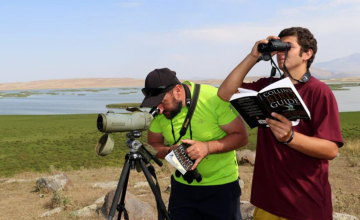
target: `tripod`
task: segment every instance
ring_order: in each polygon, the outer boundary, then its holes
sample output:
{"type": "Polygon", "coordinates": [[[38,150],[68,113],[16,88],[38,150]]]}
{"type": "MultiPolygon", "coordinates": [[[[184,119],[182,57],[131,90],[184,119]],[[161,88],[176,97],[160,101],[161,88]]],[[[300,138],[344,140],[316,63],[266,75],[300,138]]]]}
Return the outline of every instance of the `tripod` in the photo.
{"type": "Polygon", "coordinates": [[[146,149],[141,143],[140,141],[134,140],[134,136],[139,137],[139,133],[135,131],[135,133],[130,131],[127,135],[131,139],[127,141],[127,145],[130,149],[130,151],[125,157],[125,161],[120,177],[119,181],[113,200],[109,214],[108,220],[112,220],[115,213],[115,208],[119,211],[117,220],[120,220],[123,210],[124,212],[124,219],[128,220],[128,217],[124,202],[130,173],[130,169],[135,169],[136,165],[140,165],[140,168],[143,172],[148,182],[155,197],[157,205],[158,215],[158,220],[169,220],[171,219],[169,214],[166,210],[166,208],[161,196],[160,188],[158,184],[155,185],[153,180],[151,176],[152,174],[156,180],[155,168],[150,164],[147,168],[146,165],[147,160],[145,156],[149,156],[160,166],[162,166],[162,162],[148,151],[146,149]],[[140,147],[144,150],[146,155],[138,151],[140,147]],[[119,199],[121,193],[121,198],[119,204],[117,204],[119,199]]]}

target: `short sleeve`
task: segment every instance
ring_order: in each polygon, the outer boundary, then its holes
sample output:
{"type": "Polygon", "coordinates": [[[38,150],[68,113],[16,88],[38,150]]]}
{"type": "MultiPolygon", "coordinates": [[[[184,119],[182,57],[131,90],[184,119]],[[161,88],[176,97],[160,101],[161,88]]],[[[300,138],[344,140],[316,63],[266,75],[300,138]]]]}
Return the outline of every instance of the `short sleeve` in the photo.
{"type": "Polygon", "coordinates": [[[237,117],[237,114],[232,110],[230,102],[227,102],[221,99],[217,96],[215,96],[214,99],[215,112],[218,117],[218,124],[221,125],[219,126],[228,124],[231,122],[237,117]]]}
{"type": "Polygon", "coordinates": [[[161,128],[160,123],[159,117],[155,117],[153,121],[151,123],[149,130],[154,133],[161,133],[163,132],[161,128]]]}
{"type": "Polygon", "coordinates": [[[271,79],[267,78],[260,78],[259,80],[249,83],[247,83],[243,82],[241,87],[245,89],[248,89],[253,90],[258,92],[265,87],[271,84],[271,82],[275,82],[279,80],[279,78],[275,78],[271,79]]]}
{"type": "Polygon", "coordinates": [[[322,86],[322,89],[316,89],[312,95],[311,105],[315,107],[311,109],[312,118],[311,122],[314,134],[312,134],[316,137],[332,141],[337,142],[339,147],[343,146],[343,141],[341,133],[339,115],[338,106],[335,98],[333,94],[330,89],[326,86],[322,86]]]}

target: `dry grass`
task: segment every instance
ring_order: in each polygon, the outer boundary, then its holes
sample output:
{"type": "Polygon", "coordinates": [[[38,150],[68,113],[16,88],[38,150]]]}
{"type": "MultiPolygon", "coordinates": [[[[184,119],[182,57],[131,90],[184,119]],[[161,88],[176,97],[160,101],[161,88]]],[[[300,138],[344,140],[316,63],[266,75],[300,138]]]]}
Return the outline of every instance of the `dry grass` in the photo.
{"type": "MultiPolygon", "coordinates": [[[[0,192],[1,196],[0,205],[0,220],[15,219],[39,219],[40,215],[52,209],[54,205],[54,197],[52,193],[45,194],[43,199],[40,192],[34,192],[36,179],[59,172],[50,167],[48,174],[32,173],[23,173],[10,178],[0,178],[0,192]],[[10,179],[15,179],[19,181],[10,183],[5,183],[10,179]]],[[[92,204],[98,199],[106,195],[112,189],[104,189],[91,187],[96,183],[105,182],[118,181],[121,173],[121,168],[102,168],[100,169],[86,169],[75,171],[70,169],[65,172],[74,184],[74,188],[68,191],[62,192],[62,197],[60,201],[69,200],[69,203],[60,205],[65,208],[60,214],[56,214],[50,217],[41,218],[44,219],[61,220],[70,219],[84,219],[95,220],[104,218],[95,213],[90,217],[83,218],[75,217],[72,212],[92,204]]],[[[346,156],[341,156],[330,162],[330,175],[329,177],[335,199],[334,206],[334,211],[354,215],[360,217],[360,188],[357,183],[360,181],[360,166],[350,166],[346,156]]],[[[156,206],[155,199],[149,187],[134,189],[133,187],[136,182],[146,182],[145,176],[131,169],[128,190],[140,199],[151,204],[155,208],[156,206]]],[[[160,182],[162,197],[166,206],[168,203],[169,193],[165,192],[167,187],[170,183],[170,175],[174,168],[166,162],[162,168],[154,165],[160,182]]],[[[253,167],[249,165],[244,165],[239,167],[240,178],[246,183],[242,193],[241,200],[249,202],[253,170],[253,167]]],[[[351,151],[350,142],[346,146],[346,151],[351,151]]],[[[355,160],[359,163],[360,159],[358,156],[355,160]]],[[[345,154],[345,152],[340,152],[340,155],[345,154]]],[[[344,147],[341,151],[345,151],[344,147]]]]}
{"type": "Polygon", "coordinates": [[[334,211],[341,213],[345,213],[353,215],[360,218],[360,189],[359,185],[360,179],[360,139],[350,139],[345,141],[344,145],[339,151],[339,157],[330,162],[330,173],[329,177],[332,188],[333,196],[335,199],[333,204],[334,208],[334,211]]]}
{"type": "Polygon", "coordinates": [[[360,139],[348,139],[350,140],[346,140],[343,148],[340,149],[340,153],[345,156],[351,157],[355,157],[360,158],[360,139]]]}
{"type": "MultiPolygon", "coordinates": [[[[56,194],[50,193],[43,194],[35,190],[35,186],[36,179],[49,175],[52,175],[54,171],[45,174],[33,173],[25,173],[17,175],[11,178],[0,178],[0,192],[1,196],[0,205],[0,220],[15,219],[39,219],[39,216],[45,212],[50,211],[55,205],[65,207],[65,211],[50,217],[46,217],[41,219],[50,219],[55,220],[62,219],[80,219],[72,215],[72,212],[92,204],[98,199],[106,195],[112,189],[104,189],[91,187],[96,183],[105,182],[118,181],[121,173],[121,168],[102,168],[100,169],[86,169],[78,171],[67,171],[65,172],[72,181],[74,185],[73,189],[56,194]],[[18,180],[11,183],[7,183],[8,180],[18,180]]],[[[144,201],[148,202],[156,207],[155,199],[150,188],[134,189],[133,186],[136,182],[146,182],[145,176],[135,170],[131,170],[130,175],[129,184],[127,190],[135,195],[144,201]]],[[[163,200],[167,206],[169,194],[164,192],[169,184],[169,176],[173,169],[170,165],[165,164],[162,168],[155,167],[160,183],[163,200]]],[[[86,217],[86,219],[105,219],[95,214],[91,217],[86,217]]]]}

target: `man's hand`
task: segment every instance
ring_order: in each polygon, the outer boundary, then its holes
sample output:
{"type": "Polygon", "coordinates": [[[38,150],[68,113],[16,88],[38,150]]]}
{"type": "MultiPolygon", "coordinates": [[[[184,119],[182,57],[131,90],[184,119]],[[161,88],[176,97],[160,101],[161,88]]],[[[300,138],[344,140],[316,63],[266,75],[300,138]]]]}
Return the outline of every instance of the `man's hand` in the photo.
{"type": "Polygon", "coordinates": [[[168,154],[169,153],[181,144],[176,144],[171,146],[170,146],[168,150],[168,154]]]}
{"type": "Polygon", "coordinates": [[[205,143],[201,142],[202,141],[186,140],[182,140],[182,143],[185,143],[191,145],[191,146],[186,149],[186,152],[191,159],[196,161],[195,162],[191,169],[192,170],[194,170],[198,165],[201,161],[202,159],[208,155],[208,148],[205,143]]]}
{"type": "MultiPolygon", "coordinates": [[[[262,43],[265,44],[266,44],[270,41],[268,40],[275,39],[280,39],[279,37],[275,36],[268,36],[266,39],[260,40],[256,42],[252,49],[251,53],[250,53],[252,57],[258,58],[260,56],[260,52],[258,50],[258,45],[262,43]]],[[[276,52],[272,52],[271,54],[272,56],[276,54],[276,52]]]]}
{"type": "Polygon", "coordinates": [[[266,121],[274,135],[279,142],[285,142],[289,140],[292,134],[292,122],[283,116],[274,112],[272,112],[271,115],[272,116],[280,121],[272,120],[274,119],[267,118],[266,121]]]}

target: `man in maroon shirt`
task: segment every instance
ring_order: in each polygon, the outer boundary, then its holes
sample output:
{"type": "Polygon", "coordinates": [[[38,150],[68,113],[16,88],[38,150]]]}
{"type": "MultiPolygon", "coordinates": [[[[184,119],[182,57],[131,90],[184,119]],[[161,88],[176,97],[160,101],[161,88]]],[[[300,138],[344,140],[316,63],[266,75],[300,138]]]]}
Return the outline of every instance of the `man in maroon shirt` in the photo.
{"type": "Polygon", "coordinates": [[[271,55],[277,54],[278,67],[284,72],[283,78],[289,76],[311,113],[311,120],[301,120],[296,126],[280,114],[272,113],[272,116],[279,120],[266,119],[267,126],[259,126],[258,131],[256,156],[251,197],[251,203],[256,206],[254,213],[254,219],[269,220],[277,219],[308,220],[332,220],[332,211],[331,190],[328,178],[328,161],[336,157],[338,152],[338,148],[343,145],[343,141],[340,128],[338,108],[335,98],[328,86],[310,75],[309,69],[317,51],[317,41],[308,29],[299,27],[285,29],[277,36],[270,36],[266,39],[256,42],[251,52],[229,75],[222,84],[218,92],[219,97],[226,101],[241,87],[258,91],[280,78],[263,78],[251,83],[243,83],[244,78],[259,59],[258,45],[262,43],[266,44],[272,39],[278,39],[291,45],[291,49],[286,53],[282,51],[273,52],[271,55]]]}

